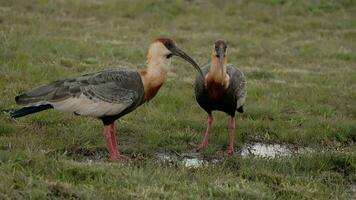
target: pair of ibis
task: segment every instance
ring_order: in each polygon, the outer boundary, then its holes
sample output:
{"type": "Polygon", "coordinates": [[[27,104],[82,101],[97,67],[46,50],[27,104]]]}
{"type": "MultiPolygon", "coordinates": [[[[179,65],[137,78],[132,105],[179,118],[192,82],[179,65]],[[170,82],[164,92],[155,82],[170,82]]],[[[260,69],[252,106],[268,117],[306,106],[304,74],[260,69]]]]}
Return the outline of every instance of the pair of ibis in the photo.
{"type": "Polygon", "coordinates": [[[208,123],[203,142],[200,144],[194,145],[199,149],[208,146],[208,137],[213,120],[212,111],[217,110],[222,111],[230,115],[229,124],[230,138],[230,142],[226,152],[230,156],[234,151],[235,111],[243,112],[243,106],[246,95],[246,80],[242,72],[227,63],[226,56],[226,43],[222,40],[215,41],[211,56],[211,63],[205,66],[201,69],[197,63],[183,51],[178,48],[174,40],[167,38],[158,38],[149,46],[145,69],[134,71],[121,69],[107,70],[95,73],[88,74],[75,78],[60,80],[35,88],[30,91],[15,97],[16,103],[24,107],[11,113],[12,118],[16,118],[49,109],[54,109],[59,111],[76,113],[78,115],[89,116],[101,119],[104,125],[104,136],[108,151],[110,155],[110,160],[116,160],[125,159],[128,157],[118,151],[118,146],[116,140],[115,121],[121,117],[131,112],[144,103],[152,99],[157,93],[164,82],[171,65],[171,58],[173,55],[178,56],[184,59],[194,66],[199,73],[196,78],[195,87],[195,92],[197,101],[202,108],[208,113],[208,123]]]}

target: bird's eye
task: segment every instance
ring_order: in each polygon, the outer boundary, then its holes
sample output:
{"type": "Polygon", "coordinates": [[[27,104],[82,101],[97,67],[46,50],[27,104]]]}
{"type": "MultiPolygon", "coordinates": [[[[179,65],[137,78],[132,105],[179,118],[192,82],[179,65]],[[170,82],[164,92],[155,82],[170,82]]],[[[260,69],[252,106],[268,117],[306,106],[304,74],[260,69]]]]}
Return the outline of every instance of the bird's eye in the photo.
{"type": "Polygon", "coordinates": [[[168,59],[173,56],[173,54],[169,54],[165,57],[168,59]]]}

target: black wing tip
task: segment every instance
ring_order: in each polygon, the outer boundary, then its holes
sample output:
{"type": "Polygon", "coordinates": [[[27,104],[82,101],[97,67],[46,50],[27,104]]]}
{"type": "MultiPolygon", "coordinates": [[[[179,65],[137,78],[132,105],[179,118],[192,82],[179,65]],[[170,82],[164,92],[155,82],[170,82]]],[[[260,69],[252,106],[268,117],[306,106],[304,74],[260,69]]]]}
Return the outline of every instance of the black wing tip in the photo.
{"type": "Polygon", "coordinates": [[[10,117],[15,118],[23,117],[24,116],[35,113],[45,110],[54,108],[53,107],[53,106],[49,104],[44,104],[46,105],[34,106],[28,107],[24,107],[18,110],[16,110],[10,113],[10,117]]]}
{"type": "Polygon", "coordinates": [[[16,118],[20,117],[18,113],[18,110],[11,112],[10,113],[10,117],[12,118],[16,118]]]}
{"type": "Polygon", "coordinates": [[[13,118],[18,118],[22,116],[23,111],[21,110],[24,108],[18,110],[12,111],[10,113],[10,117],[13,118]]]}
{"type": "Polygon", "coordinates": [[[244,111],[243,106],[239,106],[241,107],[237,108],[237,111],[240,113],[244,113],[244,111]]]}

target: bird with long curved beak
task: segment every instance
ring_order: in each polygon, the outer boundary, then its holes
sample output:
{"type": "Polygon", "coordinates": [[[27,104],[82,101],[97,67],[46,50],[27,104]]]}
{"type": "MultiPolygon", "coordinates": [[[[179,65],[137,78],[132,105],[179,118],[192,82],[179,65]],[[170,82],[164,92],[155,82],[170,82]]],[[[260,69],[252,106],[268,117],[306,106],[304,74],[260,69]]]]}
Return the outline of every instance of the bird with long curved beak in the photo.
{"type": "Polygon", "coordinates": [[[202,69],[204,77],[198,76],[196,77],[195,86],[195,93],[197,102],[208,114],[208,121],[207,126],[202,143],[193,145],[199,149],[206,147],[208,144],[209,135],[213,121],[212,111],[222,111],[228,114],[230,117],[228,124],[229,128],[229,144],[225,152],[228,155],[232,155],[234,152],[235,119],[235,112],[237,111],[241,113],[243,112],[243,107],[247,93],[247,82],[243,73],[232,65],[227,63],[227,46],[224,40],[217,40],[214,44],[211,56],[211,60],[210,64],[205,65],[202,69]]]}
{"type": "Polygon", "coordinates": [[[78,115],[89,116],[101,119],[104,125],[104,135],[107,148],[110,154],[110,160],[115,160],[128,158],[119,152],[116,140],[115,121],[121,117],[131,112],[144,103],[152,99],[156,94],[164,82],[171,65],[171,57],[174,55],[182,58],[194,66],[202,77],[202,71],[194,60],[183,51],[179,49],[174,40],[167,38],[158,38],[150,45],[147,56],[146,66],[143,70],[136,71],[121,69],[108,70],[84,75],[77,78],[66,79],[52,82],[46,85],[38,87],[15,98],[17,104],[24,107],[11,113],[12,118],[17,118],[45,110],[50,109],[54,109],[60,111],[74,113],[78,115]]]}
{"type": "MultiPolygon", "coordinates": [[[[225,54],[226,50],[226,46],[221,45],[217,47],[215,47],[215,53],[213,55],[218,58],[218,62],[221,72],[221,76],[222,80],[225,80],[226,78],[226,58],[225,54]]],[[[224,86],[225,81],[221,81],[221,86],[224,86]]]]}

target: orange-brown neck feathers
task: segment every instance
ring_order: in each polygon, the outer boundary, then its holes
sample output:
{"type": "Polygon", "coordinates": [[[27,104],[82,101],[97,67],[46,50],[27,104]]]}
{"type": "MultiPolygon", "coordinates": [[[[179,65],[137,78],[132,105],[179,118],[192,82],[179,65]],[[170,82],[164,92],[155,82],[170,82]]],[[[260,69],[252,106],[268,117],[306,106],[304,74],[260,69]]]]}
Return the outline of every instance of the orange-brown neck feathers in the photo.
{"type": "Polygon", "coordinates": [[[145,93],[144,100],[147,101],[151,100],[157,93],[160,88],[163,84],[164,83],[167,72],[165,70],[161,70],[158,66],[156,69],[148,68],[144,69],[139,72],[142,80],[143,82],[145,93]]]}
{"type": "Polygon", "coordinates": [[[166,75],[170,69],[171,61],[170,57],[166,57],[173,53],[169,50],[175,48],[176,44],[174,40],[167,38],[158,38],[151,44],[148,50],[147,58],[146,63],[146,67],[139,72],[144,86],[145,94],[144,101],[148,101],[156,95],[158,91],[165,81],[166,75]]]}
{"type": "Polygon", "coordinates": [[[206,78],[207,80],[208,90],[210,90],[210,94],[214,96],[216,96],[221,93],[228,88],[229,84],[229,77],[227,73],[227,64],[226,51],[227,47],[226,43],[222,40],[217,40],[214,44],[211,55],[211,63],[210,70],[206,78]]]}
{"type": "Polygon", "coordinates": [[[217,58],[214,49],[211,55],[211,63],[210,70],[206,78],[208,84],[218,84],[223,85],[227,89],[229,77],[227,73],[227,60],[225,56],[223,60],[223,64],[222,67],[218,57],[217,58]]]}

